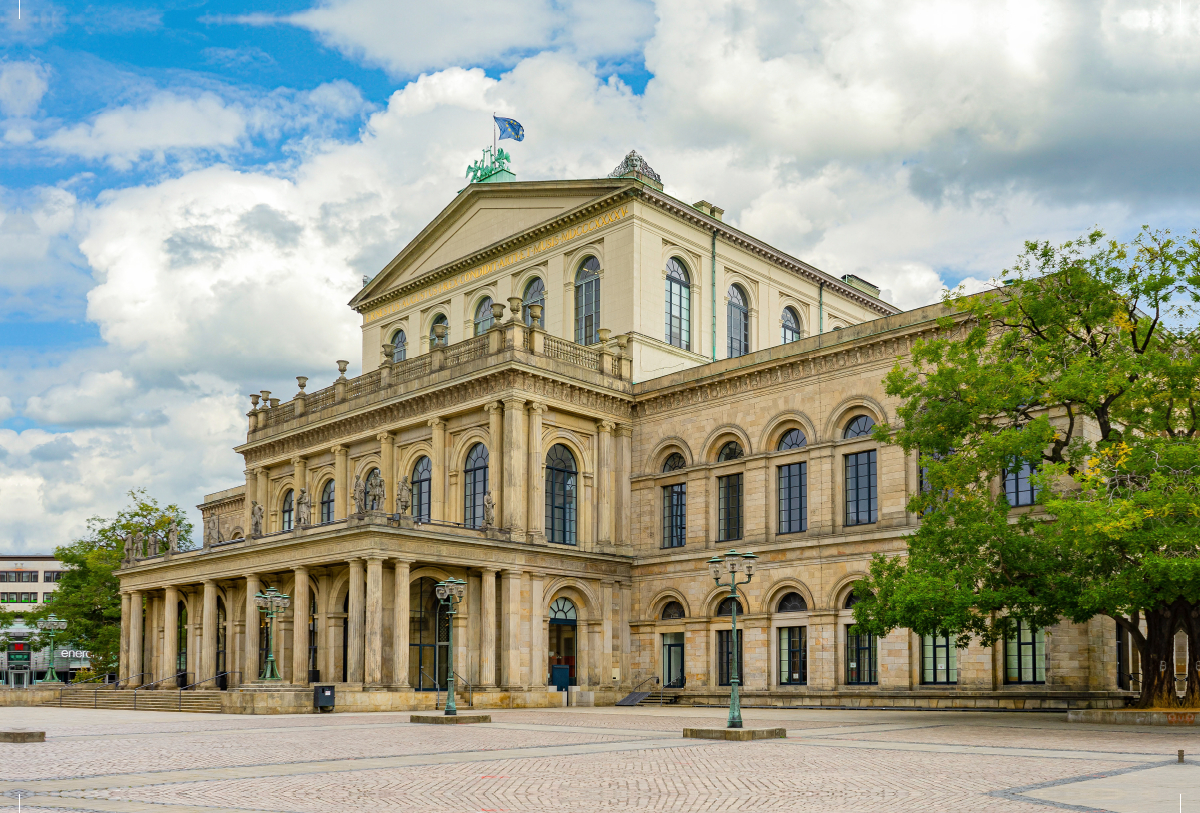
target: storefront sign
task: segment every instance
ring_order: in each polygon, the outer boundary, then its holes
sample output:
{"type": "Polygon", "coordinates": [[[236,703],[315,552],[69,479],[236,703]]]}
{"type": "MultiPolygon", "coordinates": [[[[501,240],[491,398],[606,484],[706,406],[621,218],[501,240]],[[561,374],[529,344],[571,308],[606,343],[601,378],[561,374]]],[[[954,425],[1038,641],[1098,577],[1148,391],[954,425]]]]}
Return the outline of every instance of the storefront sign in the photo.
{"type": "Polygon", "coordinates": [[[59,654],[59,657],[73,659],[90,659],[90,651],[82,650],[62,649],[59,654]]]}

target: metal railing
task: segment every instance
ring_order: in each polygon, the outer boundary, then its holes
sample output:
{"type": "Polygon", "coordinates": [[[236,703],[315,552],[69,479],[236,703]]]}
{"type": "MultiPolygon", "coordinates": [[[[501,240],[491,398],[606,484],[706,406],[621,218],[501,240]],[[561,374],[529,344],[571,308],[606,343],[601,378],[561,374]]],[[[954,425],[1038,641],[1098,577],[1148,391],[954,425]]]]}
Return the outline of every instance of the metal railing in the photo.
{"type": "Polygon", "coordinates": [[[137,709],[137,692],[147,690],[153,687],[170,680],[177,680],[180,675],[184,675],[184,680],[186,680],[187,672],[179,672],[168,676],[148,684],[144,684],[134,689],[134,695],[133,708],[137,709]]]}
{"type": "Polygon", "coordinates": [[[420,674],[430,680],[435,689],[435,710],[440,709],[440,694],[441,688],[437,681],[432,678],[424,669],[420,669],[420,674]]]}
{"type": "Polygon", "coordinates": [[[454,672],[456,679],[466,686],[468,694],[468,706],[473,708],[473,686],[467,679],[457,672],[454,672]]]}
{"type": "Polygon", "coordinates": [[[238,682],[240,682],[240,671],[230,671],[232,670],[219,673],[209,678],[204,679],[179,688],[178,708],[182,711],[182,694],[184,690],[192,689],[196,686],[212,681],[224,676],[234,675],[238,675],[238,682]]]}
{"type": "MultiPolygon", "coordinates": [[[[94,708],[98,708],[98,694],[102,686],[109,685],[106,680],[108,673],[85,681],[69,684],[58,689],[59,706],[62,707],[63,695],[65,692],[74,690],[81,686],[94,683],[101,681],[106,681],[93,689],[93,702],[94,708]]],[[[112,685],[114,691],[122,681],[117,679],[112,685]]],[[[140,677],[143,675],[135,675],[123,680],[129,680],[135,677],[140,677]]]]}

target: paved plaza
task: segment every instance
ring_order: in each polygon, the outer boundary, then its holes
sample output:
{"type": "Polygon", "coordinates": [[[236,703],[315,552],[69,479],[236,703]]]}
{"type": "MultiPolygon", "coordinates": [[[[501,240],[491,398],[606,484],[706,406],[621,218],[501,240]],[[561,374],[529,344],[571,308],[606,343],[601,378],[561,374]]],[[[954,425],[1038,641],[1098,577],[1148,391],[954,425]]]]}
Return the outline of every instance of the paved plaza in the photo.
{"type": "Polygon", "coordinates": [[[992,811],[1008,813],[1063,810],[1141,813],[1200,812],[1200,759],[1175,765],[1178,748],[1200,757],[1200,731],[1184,729],[1073,725],[1062,714],[816,710],[745,710],[747,726],[784,726],[788,739],[738,743],[683,740],[682,728],[723,726],[724,709],[618,708],[491,711],[492,724],[468,726],[412,725],[407,714],[248,716],[4,707],[1,727],[46,730],[45,744],[0,744],[0,810],[28,810],[181,813],[224,811],[492,813],[643,810],[672,811],[992,811]]]}

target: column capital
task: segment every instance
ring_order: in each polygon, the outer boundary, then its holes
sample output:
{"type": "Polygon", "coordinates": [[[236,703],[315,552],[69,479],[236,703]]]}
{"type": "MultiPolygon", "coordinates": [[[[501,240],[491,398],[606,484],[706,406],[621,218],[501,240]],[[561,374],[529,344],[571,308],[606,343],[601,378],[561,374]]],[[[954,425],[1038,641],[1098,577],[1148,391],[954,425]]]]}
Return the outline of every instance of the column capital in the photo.
{"type": "Polygon", "coordinates": [[[392,436],[391,432],[381,432],[376,436],[376,440],[382,443],[386,443],[392,436]]]}
{"type": "Polygon", "coordinates": [[[300,464],[306,463],[306,457],[298,455],[291,459],[292,466],[296,466],[300,464]]]}
{"type": "Polygon", "coordinates": [[[520,409],[526,404],[526,398],[514,395],[503,397],[501,400],[506,409],[520,409]]]}
{"type": "Polygon", "coordinates": [[[367,563],[376,562],[382,564],[388,557],[382,554],[371,554],[360,558],[364,559],[367,563]]]}
{"type": "Polygon", "coordinates": [[[482,408],[487,412],[499,412],[503,410],[503,405],[501,401],[493,401],[485,404],[482,408]]]}
{"type": "Polygon", "coordinates": [[[400,564],[411,565],[415,560],[403,557],[396,556],[387,557],[395,564],[398,565],[400,564]]]}
{"type": "Polygon", "coordinates": [[[427,421],[427,425],[433,428],[444,428],[446,424],[445,425],[445,421],[440,418],[432,418],[427,421]]]}
{"type": "Polygon", "coordinates": [[[485,574],[489,573],[493,575],[493,576],[500,571],[500,568],[494,567],[481,566],[480,569],[481,574],[485,574]]]}
{"type": "Polygon", "coordinates": [[[616,431],[618,436],[623,437],[632,437],[632,426],[628,424],[623,423],[617,425],[616,431]]]}
{"type": "Polygon", "coordinates": [[[600,421],[596,424],[598,431],[605,433],[611,433],[617,425],[613,422],[608,420],[600,421]]]}
{"type": "Polygon", "coordinates": [[[211,578],[207,578],[202,582],[205,587],[212,586],[216,586],[216,580],[211,578]]]}
{"type": "Polygon", "coordinates": [[[347,447],[340,445],[336,445],[331,448],[331,452],[336,455],[344,455],[348,453],[347,447]]]}
{"type": "Polygon", "coordinates": [[[263,475],[267,474],[267,468],[260,466],[255,468],[254,473],[257,475],[263,475]]]}
{"type": "Polygon", "coordinates": [[[526,408],[532,413],[543,413],[547,410],[547,406],[543,403],[535,401],[526,401],[526,408]]]}

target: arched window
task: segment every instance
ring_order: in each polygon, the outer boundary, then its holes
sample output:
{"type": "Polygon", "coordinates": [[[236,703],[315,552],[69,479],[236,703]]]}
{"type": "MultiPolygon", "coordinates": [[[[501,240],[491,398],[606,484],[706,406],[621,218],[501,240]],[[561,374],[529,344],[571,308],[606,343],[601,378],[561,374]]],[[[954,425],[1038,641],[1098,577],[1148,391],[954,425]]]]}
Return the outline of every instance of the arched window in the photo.
{"type": "Polygon", "coordinates": [[[476,307],[474,318],[474,335],[478,336],[488,331],[494,325],[494,320],[491,308],[493,303],[491,297],[485,297],[476,307]]]}
{"type": "Polygon", "coordinates": [[[422,456],[414,465],[411,482],[412,490],[412,517],[418,521],[426,522],[430,521],[431,475],[431,459],[427,456],[422,456]]]}
{"type": "Polygon", "coordinates": [[[530,305],[541,305],[543,309],[541,319],[538,323],[538,327],[544,328],[545,322],[545,286],[543,280],[539,277],[535,277],[526,285],[523,296],[522,309],[523,320],[528,325],[532,325],[532,317],[530,310],[530,305]]]}
{"type": "Polygon", "coordinates": [[[661,620],[672,620],[683,619],[685,616],[684,606],[678,601],[669,601],[663,607],[661,614],[661,620]]]}
{"type": "Polygon", "coordinates": [[[678,452],[673,452],[665,460],[662,470],[664,473],[681,469],[686,468],[686,461],[682,454],[678,452]]]}
{"type": "Polygon", "coordinates": [[[391,342],[394,346],[392,361],[397,362],[404,361],[406,358],[407,340],[406,335],[404,330],[400,329],[395,332],[391,338],[391,342]]]}
{"type": "Polygon", "coordinates": [[[870,416],[864,415],[859,415],[854,418],[848,423],[844,432],[844,438],[847,439],[868,436],[875,425],[874,421],[870,416]]]}
{"type": "MultiPolygon", "coordinates": [[[[686,499],[687,483],[681,482],[664,486],[662,490],[663,498],[663,531],[662,548],[683,547],[686,542],[686,499]]],[[[673,452],[666,459],[662,468],[663,473],[679,470],[686,467],[686,459],[678,452],[673,452]]]]}
{"type": "Polygon", "coordinates": [[[783,451],[804,448],[807,444],[807,438],[800,429],[794,428],[785,433],[781,438],[777,447],[779,451],[783,451]]]}
{"type": "Polygon", "coordinates": [[[283,499],[281,511],[281,531],[291,531],[294,526],[294,507],[293,490],[289,489],[285,494],[283,499]]]}
{"type": "Polygon", "coordinates": [[[323,523],[334,521],[335,515],[334,505],[335,495],[335,481],[331,479],[324,484],[322,491],[319,505],[320,509],[320,521],[323,523]]]}
{"type": "Polygon", "coordinates": [[[858,595],[857,588],[850,590],[847,594],[844,603],[844,609],[852,609],[858,603],[860,599],[858,595]]]}
{"type": "Polygon", "coordinates": [[[743,614],[743,608],[739,601],[731,597],[727,597],[720,602],[717,611],[717,616],[728,616],[732,615],[735,604],[738,614],[743,614]]]}
{"type": "Polygon", "coordinates": [[[553,623],[569,623],[577,621],[577,610],[574,604],[568,599],[564,597],[560,597],[553,602],[549,608],[549,620],[553,623]]]}
{"type": "Polygon", "coordinates": [[[782,314],[781,333],[781,339],[784,344],[796,341],[802,338],[802,334],[799,317],[795,310],[790,307],[785,307],[782,314]]]}
{"type": "Polygon", "coordinates": [[[800,593],[793,591],[786,594],[781,598],[777,606],[777,612],[783,613],[802,612],[808,609],[807,604],[804,598],[800,593]]]}
{"type": "Polygon", "coordinates": [[[446,336],[443,343],[448,344],[450,339],[448,318],[443,314],[438,313],[434,318],[431,324],[429,338],[432,346],[437,344],[436,334],[434,329],[439,325],[446,325],[447,329],[446,336]]]}
{"type": "Polygon", "coordinates": [[[484,521],[484,501],[488,491],[488,469],[489,455],[487,447],[478,442],[468,452],[464,469],[464,522],[467,527],[482,528],[484,521]]]}
{"type": "Polygon", "coordinates": [[[576,275],[575,286],[575,340],[577,344],[589,345],[598,341],[598,334],[600,314],[599,293],[600,295],[599,262],[594,256],[589,256],[581,264],[576,275]]]}
{"type": "Polygon", "coordinates": [[[718,455],[718,462],[732,461],[744,457],[743,449],[737,441],[730,441],[723,445],[718,455]]]}
{"type": "Polygon", "coordinates": [[[750,326],[748,302],[748,298],[740,286],[735,284],[730,286],[727,293],[728,302],[727,311],[728,357],[732,358],[741,356],[750,352],[750,326]]]}
{"type": "Polygon", "coordinates": [[[561,444],[555,444],[550,450],[546,458],[545,491],[546,511],[545,526],[548,541],[563,544],[576,544],[576,518],[577,472],[576,461],[568,448],[561,444]]]}
{"type": "Polygon", "coordinates": [[[368,474],[364,482],[366,490],[366,506],[369,511],[385,510],[385,506],[381,497],[383,493],[382,482],[382,477],[379,468],[372,468],[368,474]]]}
{"type": "Polygon", "coordinates": [[[686,350],[690,350],[690,279],[685,267],[677,258],[671,257],[666,264],[666,338],[669,343],[686,350]]]}

